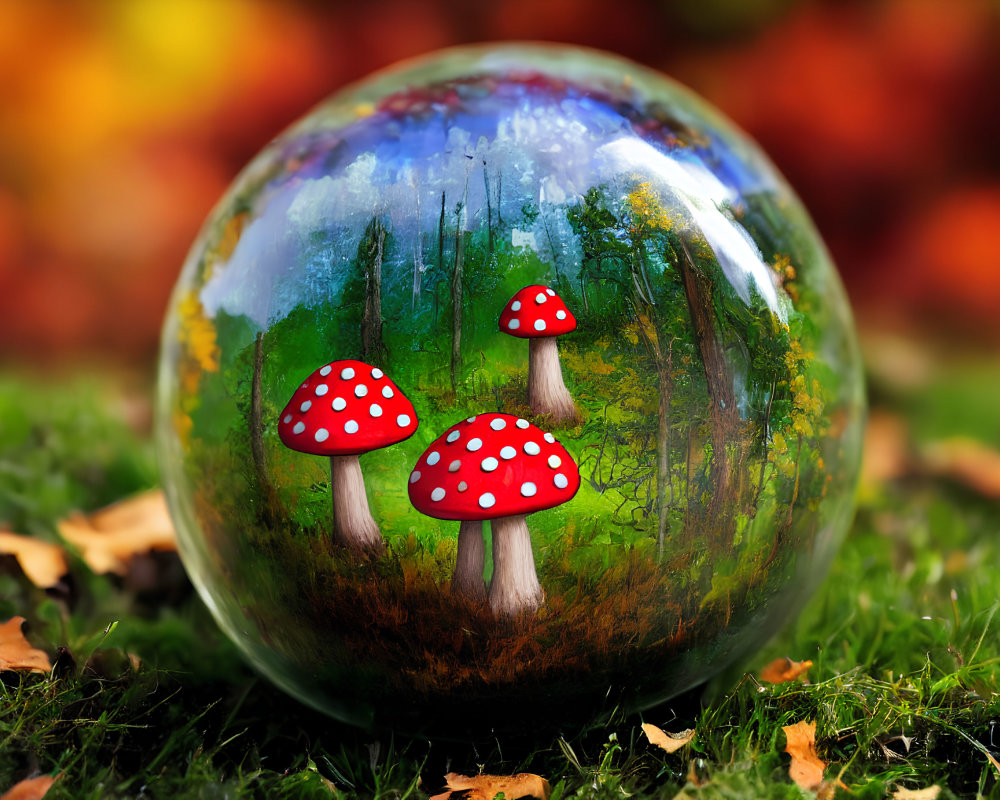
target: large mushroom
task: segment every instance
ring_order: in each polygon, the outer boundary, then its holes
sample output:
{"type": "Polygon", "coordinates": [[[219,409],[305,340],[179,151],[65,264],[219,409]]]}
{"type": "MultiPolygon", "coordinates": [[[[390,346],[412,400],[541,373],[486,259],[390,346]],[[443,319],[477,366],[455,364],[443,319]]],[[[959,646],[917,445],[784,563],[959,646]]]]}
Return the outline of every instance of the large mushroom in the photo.
{"type": "Polygon", "coordinates": [[[581,484],[578,468],[563,446],[552,436],[522,418],[501,413],[484,413],[455,424],[431,444],[418,460],[409,478],[409,497],[416,510],[441,520],[461,520],[457,564],[452,586],[458,591],[483,590],[483,557],[482,520],[490,520],[492,534],[493,574],[488,593],[489,604],[497,616],[512,616],[537,609],[543,597],[536,571],[525,515],[562,504],[573,497],[581,484]]]}
{"type": "Polygon", "coordinates": [[[295,392],[281,414],[278,428],[280,440],[292,450],[330,457],[334,528],[334,541],[357,551],[382,550],[383,544],[380,531],[369,509],[359,458],[360,454],[385,447],[406,439],[417,430],[418,420],[412,404],[391,380],[380,369],[356,360],[340,360],[325,365],[313,372],[295,392]]]}
{"type": "Polygon", "coordinates": [[[559,358],[556,337],[576,330],[576,320],[563,301],[551,288],[540,285],[529,285],[518,291],[508,302],[501,314],[499,321],[499,331],[516,337],[529,339],[528,404],[535,414],[548,415],[556,424],[579,419],[576,407],[564,383],[559,358]]]}

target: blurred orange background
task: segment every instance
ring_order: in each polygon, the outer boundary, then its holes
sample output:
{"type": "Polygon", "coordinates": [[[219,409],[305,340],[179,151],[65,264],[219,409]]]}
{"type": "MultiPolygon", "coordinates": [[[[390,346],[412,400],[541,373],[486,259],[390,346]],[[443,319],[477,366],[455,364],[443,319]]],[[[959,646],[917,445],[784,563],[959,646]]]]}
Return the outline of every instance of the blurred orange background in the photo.
{"type": "Polygon", "coordinates": [[[366,2],[264,2],[260,0],[144,0],[71,4],[54,0],[10,0],[0,5],[0,361],[8,365],[101,359],[115,364],[148,365],[154,361],[164,307],[183,258],[203,219],[235,174],[272,136],[338,87],[399,59],[453,44],[509,38],[570,42],[610,50],[660,69],[703,94],[757,138],[803,197],[827,241],[852,295],[862,327],[929,331],[995,347],[1000,331],[1000,7],[994,0],[630,0],[370,0],[366,2]]]}

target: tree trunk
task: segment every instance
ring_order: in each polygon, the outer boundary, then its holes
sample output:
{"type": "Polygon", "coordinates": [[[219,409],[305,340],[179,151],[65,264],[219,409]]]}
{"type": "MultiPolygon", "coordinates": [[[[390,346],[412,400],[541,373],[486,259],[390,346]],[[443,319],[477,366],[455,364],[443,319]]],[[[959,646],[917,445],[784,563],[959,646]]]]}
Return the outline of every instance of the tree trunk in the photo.
{"type": "Polygon", "coordinates": [[[251,391],[250,426],[251,452],[258,492],[262,502],[262,514],[269,523],[274,515],[277,495],[267,469],[263,437],[262,384],[262,372],[264,360],[263,345],[263,332],[258,332],[255,341],[251,391]]]}
{"type": "Polygon", "coordinates": [[[363,255],[365,264],[365,305],[361,321],[362,360],[376,366],[384,366],[383,360],[385,351],[382,335],[381,300],[381,272],[386,229],[382,221],[376,219],[369,224],[370,238],[367,249],[363,255]]]}
{"type": "Polygon", "coordinates": [[[458,538],[456,568],[451,583],[452,592],[477,601],[484,601],[486,597],[486,587],[483,575],[485,566],[485,550],[482,521],[461,521],[458,538]]]}
{"type": "Polygon", "coordinates": [[[381,552],[384,547],[380,531],[370,512],[358,455],[330,456],[334,527],[333,538],[335,543],[359,552],[381,552]]]}
{"type": "Polygon", "coordinates": [[[556,337],[548,336],[529,339],[529,361],[527,389],[528,393],[528,404],[534,413],[551,417],[552,421],[559,424],[580,419],[571,396],[564,383],[559,358],[556,337]]]}
{"type": "Polygon", "coordinates": [[[464,260],[464,251],[465,233],[462,229],[461,214],[461,204],[456,213],[455,254],[451,285],[451,292],[453,312],[452,317],[452,338],[450,372],[451,386],[453,393],[457,394],[457,388],[462,369],[462,354],[461,347],[462,325],[462,301],[463,287],[462,283],[464,260]]]}
{"type": "Polygon", "coordinates": [[[712,446],[710,473],[713,515],[718,516],[734,500],[730,495],[730,468],[726,444],[739,434],[741,423],[733,383],[733,379],[722,343],[715,328],[711,291],[704,276],[697,268],[686,242],[681,240],[683,256],[678,259],[684,288],[693,326],[695,341],[702,359],[709,398],[709,417],[712,446]]]}
{"type": "Polygon", "coordinates": [[[536,573],[529,532],[523,515],[515,515],[491,520],[492,546],[494,569],[488,595],[491,608],[496,616],[512,617],[524,612],[534,612],[542,603],[543,593],[536,573]]]}
{"type": "Polygon", "coordinates": [[[495,251],[495,232],[493,224],[492,202],[491,198],[490,185],[486,162],[484,159],[483,164],[483,173],[485,192],[485,196],[487,207],[488,239],[488,252],[492,255],[495,251]]]}
{"type": "Polygon", "coordinates": [[[417,226],[414,253],[413,288],[411,310],[415,311],[419,302],[421,290],[421,283],[422,275],[425,269],[423,259],[421,227],[420,200],[420,192],[416,191],[415,196],[417,226]]]}

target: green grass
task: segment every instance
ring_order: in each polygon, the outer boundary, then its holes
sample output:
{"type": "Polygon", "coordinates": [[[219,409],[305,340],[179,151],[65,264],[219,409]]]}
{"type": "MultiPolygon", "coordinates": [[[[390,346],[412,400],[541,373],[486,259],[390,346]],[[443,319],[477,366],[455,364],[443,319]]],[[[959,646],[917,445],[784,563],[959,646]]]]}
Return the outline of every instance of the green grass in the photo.
{"type": "MultiPolygon", "coordinates": [[[[782,725],[816,719],[819,756],[830,763],[825,777],[843,781],[853,797],[882,798],[901,787],[945,786],[942,797],[1000,797],[999,772],[989,759],[1000,755],[1000,507],[955,485],[909,477],[866,493],[855,524],[827,579],[793,625],[754,658],[716,678],[700,696],[681,698],[640,716],[617,716],[608,724],[551,736],[535,735],[531,718],[525,718],[522,736],[478,741],[414,741],[389,733],[374,737],[337,724],[294,703],[251,672],[168,562],[158,562],[158,588],[136,592],[130,581],[95,576],[74,560],[72,586],[50,595],[31,586],[9,561],[0,561],[0,620],[18,614],[30,620],[29,638],[55,658],[51,676],[4,674],[0,678],[0,792],[28,775],[63,773],[47,797],[225,798],[424,797],[440,790],[444,772],[536,772],[551,781],[555,797],[664,797],[745,798],[805,796],[789,781],[782,725]],[[753,676],[770,658],[812,659],[811,684],[760,685],[753,676]],[[650,746],[638,727],[643,720],[671,730],[695,727],[695,743],[671,756],[650,746]],[[123,653],[142,659],[137,669],[123,653]]],[[[115,395],[95,380],[45,387],[26,380],[0,379],[0,519],[16,530],[55,540],[55,521],[72,507],[92,508],[156,482],[150,444],[110,417],[115,395]]],[[[1000,385],[1000,366],[978,364],[920,395],[894,399],[922,440],[965,432],[996,446],[994,405],[965,402],[957,388],[1000,385]]]]}

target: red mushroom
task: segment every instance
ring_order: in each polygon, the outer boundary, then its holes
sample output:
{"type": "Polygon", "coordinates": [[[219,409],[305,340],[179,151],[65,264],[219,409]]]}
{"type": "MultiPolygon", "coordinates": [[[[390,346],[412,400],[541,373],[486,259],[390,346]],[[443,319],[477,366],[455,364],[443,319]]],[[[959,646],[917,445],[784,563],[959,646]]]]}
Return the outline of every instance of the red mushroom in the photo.
{"type": "Polygon", "coordinates": [[[534,413],[548,415],[556,424],[579,419],[576,407],[564,383],[560,365],[556,337],[575,330],[576,320],[563,301],[551,288],[539,285],[530,285],[519,290],[506,305],[499,319],[499,331],[516,337],[529,339],[528,404],[534,413]]]}
{"type": "Polygon", "coordinates": [[[359,458],[359,454],[389,446],[406,439],[416,431],[418,421],[412,404],[391,380],[379,369],[359,361],[343,360],[330,363],[313,372],[295,392],[281,414],[278,428],[280,440],[292,450],[330,457],[335,541],[356,550],[381,550],[383,544],[380,531],[369,509],[359,458]]]}
{"type": "Polygon", "coordinates": [[[525,515],[565,503],[574,496],[580,485],[579,471],[573,459],[555,438],[522,418],[502,413],[485,413],[457,423],[435,440],[418,460],[409,480],[409,497],[416,510],[441,520],[461,520],[458,560],[453,584],[459,591],[482,584],[483,552],[481,521],[490,519],[493,544],[493,575],[487,598],[495,614],[509,617],[539,607],[543,593],[537,577],[525,515]]]}

